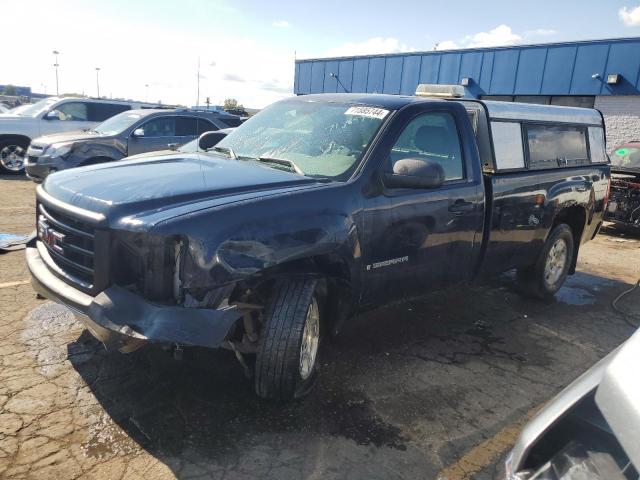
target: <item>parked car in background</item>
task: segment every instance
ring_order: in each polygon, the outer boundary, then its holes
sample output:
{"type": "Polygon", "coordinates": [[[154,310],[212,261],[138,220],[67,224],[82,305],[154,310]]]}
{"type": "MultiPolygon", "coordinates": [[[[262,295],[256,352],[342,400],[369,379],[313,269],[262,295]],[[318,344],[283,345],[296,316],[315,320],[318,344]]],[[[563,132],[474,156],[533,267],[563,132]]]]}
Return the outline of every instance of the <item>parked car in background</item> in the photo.
{"type": "Polygon", "coordinates": [[[542,409],[523,429],[517,441],[505,461],[505,470],[497,476],[501,480],[639,480],[640,468],[640,383],[637,370],[640,363],[640,331],[574,381],[542,409]]]}
{"type": "Polygon", "coordinates": [[[8,109],[10,110],[6,113],[13,115],[17,115],[21,113],[23,111],[27,109],[32,105],[30,104],[24,104],[8,109]]]}
{"type": "Polygon", "coordinates": [[[27,149],[32,139],[45,135],[63,132],[90,129],[109,118],[121,112],[135,108],[149,108],[156,105],[137,102],[69,97],[50,97],[30,105],[25,105],[0,116],[0,173],[21,173],[24,169],[24,160],[27,149]]]}
{"type": "Polygon", "coordinates": [[[612,222],[618,227],[624,228],[640,233],[640,141],[626,143],[615,149],[610,157],[612,176],[610,200],[605,216],[606,220],[612,222]]]}
{"type": "MultiPolygon", "coordinates": [[[[240,359],[243,354],[255,354],[254,389],[263,398],[290,400],[307,394],[317,377],[320,332],[336,332],[344,320],[357,313],[403,297],[419,295],[448,285],[516,269],[523,291],[540,298],[551,298],[575,269],[580,246],[594,237],[602,223],[610,177],[601,115],[597,110],[453,98],[449,99],[370,94],[322,94],[297,97],[275,103],[246,121],[211,149],[211,154],[179,154],[89,167],[50,175],[37,189],[37,238],[27,246],[25,257],[37,292],[70,307],[93,335],[110,348],[128,352],[148,342],[232,349],[240,359]]],[[[461,86],[444,92],[460,96],[461,86]]],[[[430,87],[422,86],[420,94],[431,95],[430,87]]]]}
{"type": "Polygon", "coordinates": [[[82,132],[72,132],[45,136],[33,140],[28,149],[25,164],[27,176],[37,182],[44,180],[49,173],[76,167],[108,162],[147,152],[167,149],[172,150],[196,138],[204,132],[228,128],[230,123],[234,123],[238,118],[224,113],[197,111],[186,109],[160,110],[154,109],[126,111],[111,118],[92,129],[82,132]]]}
{"type": "Polygon", "coordinates": [[[233,128],[227,128],[203,133],[200,137],[184,144],[175,149],[168,149],[148,152],[126,157],[126,160],[136,160],[150,158],[157,158],[162,156],[173,155],[177,153],[207,153],[207,150],[214,146],[233,130],[233,128]]]}

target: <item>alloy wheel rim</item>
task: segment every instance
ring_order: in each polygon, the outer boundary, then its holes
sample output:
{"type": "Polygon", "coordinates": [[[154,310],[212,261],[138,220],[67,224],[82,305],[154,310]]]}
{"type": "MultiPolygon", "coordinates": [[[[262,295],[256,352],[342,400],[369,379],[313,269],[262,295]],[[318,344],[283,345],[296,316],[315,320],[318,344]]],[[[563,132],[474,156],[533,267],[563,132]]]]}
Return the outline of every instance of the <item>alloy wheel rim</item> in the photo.
{"type": "Polygon", "coordinates": [[[560,237],[553,244],[548,253],[544,271],[544,280],[547,285],[553,287],[561,277],[567,263],[567,253],[568,251],[566,241],[560,237]]]}
{"type": "Polygon", "coordinates": [[[300,351],[299,368],[299,372],[302,379],[305,380],[312,374],[315,364],[317,355],[319,340],[319,312],[316,300],[313,298],[308,310],[306,316],[300,351]]]}
{"type": "Polygon", "coordinates": [[[24,161],[25,149],[17,145],[8,145],[0,150],[0,162],[5,169],[15,172],[21,171],[24,165],[24,161]]]}

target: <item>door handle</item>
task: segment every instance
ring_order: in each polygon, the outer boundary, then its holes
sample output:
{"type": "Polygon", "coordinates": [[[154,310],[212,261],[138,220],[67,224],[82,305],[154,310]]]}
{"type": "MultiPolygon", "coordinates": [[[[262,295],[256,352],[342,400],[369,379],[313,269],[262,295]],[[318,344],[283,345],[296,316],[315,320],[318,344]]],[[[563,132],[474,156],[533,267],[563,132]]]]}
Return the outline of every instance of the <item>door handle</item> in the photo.
{"type": "Polygon", "coordinates": [[[173,150],[177,150],[177,148],[181,145],[178,143],[168,143],[167,145],[168,149],[173,150]]]}
{"type": "Polygon", "coordinates": [[[462,199],[458,199],[449,206],[448,209],[449,211],[458,216],[462,215],[466,212],[472,211],[474,207],[473,203],[462,199]]]}
{"type": "Polygon", "coordinates": [[[576,187],[576,191],[579,192],[586,192],[590,190],[592,186],[592,184],[591,182],[587,182],[586,184],[576,187]]]}

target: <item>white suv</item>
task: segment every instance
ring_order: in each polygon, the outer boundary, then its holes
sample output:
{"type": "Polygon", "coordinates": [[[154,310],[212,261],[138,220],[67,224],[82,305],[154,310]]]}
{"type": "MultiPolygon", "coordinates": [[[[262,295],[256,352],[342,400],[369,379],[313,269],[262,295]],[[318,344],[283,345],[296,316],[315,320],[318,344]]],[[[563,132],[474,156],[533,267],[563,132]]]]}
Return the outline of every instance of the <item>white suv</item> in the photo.
{"type": "Polygon", "coordinates": [[[76,130],[90,129],[105,120],[121,112],[132,109],[149,108],[153,105],[123,101],[92,99],[88,98],[58,97],[50,97],[22,109],[17,113],[11,113],[0,114],[0,173],[21,173],[24,168],[24,157],[31,139],[50,134],[76,130]]]}

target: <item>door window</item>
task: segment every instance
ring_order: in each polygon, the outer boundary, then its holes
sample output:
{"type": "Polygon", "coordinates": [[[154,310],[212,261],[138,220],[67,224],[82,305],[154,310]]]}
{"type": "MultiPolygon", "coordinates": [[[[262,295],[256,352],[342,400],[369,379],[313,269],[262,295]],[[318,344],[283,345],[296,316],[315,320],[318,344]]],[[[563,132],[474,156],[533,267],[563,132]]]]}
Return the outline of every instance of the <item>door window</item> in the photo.
{"type": "Polygon", "coordinates": [[[96,122],[102,122],[113,116],[117,114],[132,109],[129,105],[118,104],[98,103],[88,103],[88,117],[89,121],[96,122]]]}
{"type": "Polygon", "coordinates": [[[68,102],[60,105],[53,110],[58,113],[59,120],[64,121],[88,121],[88,112],[87,103],[81,102],[68,102]]]}
{"type": "Polygon", "coordinates": [[[162,117],[160,118],[153,119],[144,124],[143,128],[145,137],[171,137],[176,136],[175,131],[175,117],[162,117]]]}
{"type": "Polygon", "coordinates": [[[195,136],[207,131],[216,130],[218,129],[206,120],[200,118],[188,117],[178,117],[176,120],[176,136],[195,136]]]}
{"type": "Polygon", "coordinates": [[[239,118],[228,117],[224,117],[220,120],[230,127],[234,128],[239,126],[243,123],[241,119],[239,118]]]}
{"type": "Polygon", "coordinates": [[[423,159],[440,164],[445,172],[445,180],[456,180],[464,178],[463,169],[462,151],[459,139],[458,132],[454,118],[451,114],[442,112],[434,112],[421,115],[412,120],[405,128],[393,147],[390,155],[391,167],[399,160],[409,158],[423,159]]]}
{"type": "Polygon", "coordinates": [[[198,123],[198,135],[210,131],[217,131],[218,127],[214,125],[210,122],[207,120],[200,119],[198,123]]]}

